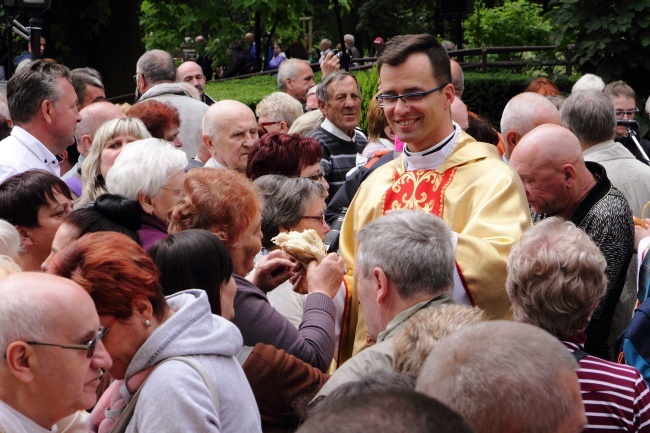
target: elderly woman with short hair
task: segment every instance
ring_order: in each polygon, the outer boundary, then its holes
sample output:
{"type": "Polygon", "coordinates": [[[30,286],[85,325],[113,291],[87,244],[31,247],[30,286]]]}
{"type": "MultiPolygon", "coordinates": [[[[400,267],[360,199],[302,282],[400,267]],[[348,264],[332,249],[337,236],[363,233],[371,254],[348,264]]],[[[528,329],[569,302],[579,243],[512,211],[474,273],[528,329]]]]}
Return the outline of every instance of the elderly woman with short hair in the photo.
{"type": "Polygon", "coordinates": [[[600,300],[606,291],[607,281],[605,270],[607,263],[602,253],[586,233],[571,222],[554,217],[539,222],[523,234],[519,243],[512,249],[508,262],[506,290],[513,305],[514,321],[532,324],[543,329],[561,340],[579,362],[577,373],[585,403],[588,424],[585,431],[611,430],[641,432],[650,424],[650,392],[640,373],[635,368],[606,361],[583,352],[587,338],[584,332],[600,300]]]}
{"type": "Polygon", "coordinates": [[[132,200],[138,201],[142,209],[141,218],[141,226],[138,232],[143,248],[148,251],[154,242],[167,236],[167,227],[169,220],[169,214],[181,195],[185,174],[184,169],[187,165],[187,158],[185,153],[168,142],[153,138],[133,142],[123,150],[116,160],[106,179],[106,185],[111,194],[121,194],[132,200]]]}

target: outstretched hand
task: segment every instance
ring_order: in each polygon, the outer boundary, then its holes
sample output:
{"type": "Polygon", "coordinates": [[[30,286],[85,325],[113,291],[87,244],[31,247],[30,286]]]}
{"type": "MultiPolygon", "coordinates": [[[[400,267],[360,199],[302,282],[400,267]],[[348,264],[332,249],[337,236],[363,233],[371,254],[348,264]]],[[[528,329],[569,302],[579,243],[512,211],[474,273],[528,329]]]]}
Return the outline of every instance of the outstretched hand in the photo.
{"type": "Polygon", "coordinates": [[[296,273],[300,265],[294,262],[290,256],[281,250],[276,250],[262,257],[259,262],[256,269],[251,273],[248,279],[259,288],[266,293],[274,289],[279,285],[286,281],[296,273]]]}

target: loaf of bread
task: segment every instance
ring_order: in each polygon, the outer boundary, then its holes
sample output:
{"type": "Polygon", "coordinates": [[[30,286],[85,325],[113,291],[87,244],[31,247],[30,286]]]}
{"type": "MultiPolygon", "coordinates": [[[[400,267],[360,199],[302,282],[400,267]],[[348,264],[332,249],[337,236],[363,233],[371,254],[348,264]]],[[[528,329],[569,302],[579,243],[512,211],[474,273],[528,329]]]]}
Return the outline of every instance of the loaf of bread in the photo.
{"type": "Polygon", "coordinates": [[[316,260],[319,264],[327,255],[326,248],[321,238],[315,230],[311,229],[300,232],[293,231],[280,233],[270,240],[282,248],[282,250],[299,261],[306,268],[310,261],[316,260]]]}

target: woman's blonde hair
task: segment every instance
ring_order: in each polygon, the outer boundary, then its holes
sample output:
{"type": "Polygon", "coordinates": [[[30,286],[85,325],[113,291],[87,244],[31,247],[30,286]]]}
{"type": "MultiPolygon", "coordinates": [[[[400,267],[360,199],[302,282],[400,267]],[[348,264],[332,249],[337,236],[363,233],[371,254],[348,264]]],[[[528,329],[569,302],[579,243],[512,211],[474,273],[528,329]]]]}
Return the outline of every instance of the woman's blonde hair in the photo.
{"type": "Polygon", "coordinates": [[[144,125],[138,118],[126,118],[114,119],[106,122],[99,128],[95,134],[90,150],[81,167],[82,193],[77,206],[82,206],[95,200],[100,195],[108,192],[105,185],[105,180],[100,172],[101,158],[101,154],[109,141],[118,136],[123,135],[129,135],[133,136],[135,141],[152,137],[144,125]]]}

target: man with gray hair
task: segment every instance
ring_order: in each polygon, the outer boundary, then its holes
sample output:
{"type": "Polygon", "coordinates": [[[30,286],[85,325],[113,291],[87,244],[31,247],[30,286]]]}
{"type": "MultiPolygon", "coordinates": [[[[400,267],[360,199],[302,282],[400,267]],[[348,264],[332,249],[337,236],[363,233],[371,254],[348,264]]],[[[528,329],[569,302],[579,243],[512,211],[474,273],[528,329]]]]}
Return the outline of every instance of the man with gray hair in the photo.
{"type": "Polygon", "coordinates": [[[302,104],[306,104],[307,94],[310,88],[314,86],[314,74],[308,62],[300,59],[288,59],[280,65],[277,76],[277,83],[279,91],[286,93],[296,99],[302,104]]]}
{"type": "Polygon", "coordinates": [[[330,185],[329,196],[333,197],[341,186],[345,183],[347,173],[357,165],[357,155],[361,154],[368,142],[367,138],[357,127],[359,123],[361,111],[361,101],[359,85],[354,75],[342,70],[338,70],[325,76],[317,88],[317,94],[319,101],[319,108],[325,117],[322,124],[307,136],[318,140],[323,150],[322,166],[325,178],[330,185]]]}
{"type": "Polygon", "coordinates": [[[502,157],[505,162],[508,162],[515,147],[522,137],[536,127],[543,124],[549,123],[559,125],[561,124],[560,114],[556,107],[545,97],[536,93],[530,92],[525,92],[517,95],[510,99],[504,108],[501,119],[500,129],[504,142],[505,152],[502,157]]]}
{"type": "Polygon", "coordinates": [[[322,39],[320,43],[320,55],[318,63],[322,63],[325,58],[325,57],[331,50],[332,43],[331,40],[327,39],[322,39]]]}
{"type": "Polygon", "coordinates": [[[24,272],[11,275],[0,282],[0,351],[4,359],[0,363],[0,431],[13,433],[42,432],[50,431],[58,421],[79,411],[90,409],[96,402],[96,389],[105,370],[111,367],[112,361],[101,340],[104,334],[92,299],[84,289],[69,279],[47,274],[24,272]]]}
{"type": "Polygon", "coordinates": [[[249,152],[250,148],[258,138],[258,125],[253,111],[243,103],[233,100],[222,100],[209,107],[202,121],[203,141],[210,152],[211,158],[206,162],[205,167],[235,170],[245,175],[249,152]]]}
{"type": "MultiPolygon", "coordinates": [[[[627,201],[633,214],[641,217],[643,208],[650,199],[650,167],[638,160],[622,145],[614,141],[616,125],[615,108],[610,98],[602,92],[593,90],[573,92],[565,102],[561,110],[562,124],[570,130],[579,140],[585,161],[593,161],[603,166],[613,186],[620,190],[627,201]]],[[[626,328],[631,319],[636,303],[637,264],[633,259],[628,268],[626,280],[614,317],[610,334],[610,350],[613,349],[617,336],[626,328]]]]}
{"type": "Polygon", "coordinates": [[[195,157],[201,142],[201,121],[209,106],[191,97],[190,92],[184,88],[182,84],[176,82],[176,69],[172,55],[162,50],[151,50],[142,55],[137,62],[135,79],[136,83],[136,99],[140,102],[150,99],[168,103],[175,107],[179,113],[181,121],[179,138],[183,144],[182,149],[190,159],[195,157]]]}
{"type": "Polygon", "coordinates": [[[71,81],[77,95],[78,100],[77,105],[79,110],[93,103],[102,101],[106,99],[104,85],[103,85],[101,76],[97,70],[90,68],[79,68],[71,70],[71,81]]]}
{"type": "Polygon", "coordinates": [[[354,356],[340,366],[320,391],[316,398],[330,394],[333,390],[347,382],[354,381],[378,371],[392,371],[394,351],[393,338],[410,318],[417,312],[425,308],[433,308],[452,303],[453,276],[455,264],[455,250],[450,229],[442,219],[427,213],[411,210],[401,210],[391,212],[368,223],[358,234],[358,248],[355,259],[355,274],[360,305],[366,321],[369,335],[377,343],[354,356]]]}
{"type": "Polygon", "coordinates": [[[480,433],[581,433],[586,423],[585,413],[576,371],[578,363],[560,341],[545,331],[532,325],[507,321],[490,321],[464,327],[444,338],[435,346],[421,370],[415,390],[436,399],[459,413],[480,433]]]}
{"type": "Polygon", "coordinates": [[[268,132],[274,132],[287,133],[294,121],[303,114],[303,108],[299,101],[283,92],[274,92],[261,100],[256,107],[256,115],[258,118],[258,124],[264,128],[268,132]]]}
{"type": "Polygon", "coordinates": [[[57,156],[65,151],[67,147],[73,144],[76,125],[81,119],[76,105],[77,96],[70,81],[70,72],[65,66],[38,59],[30,64],[11,78],[7,84],[7,95],[9,110],[14,125],[10,136],[0,142],[0,146],[3,150],[0,154],[0,182],[15,174],[21,173],[31,169],[42,169],[60,177],[60,169],[57,156]]]}

